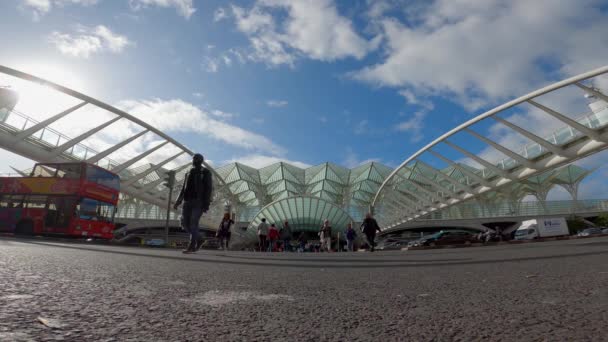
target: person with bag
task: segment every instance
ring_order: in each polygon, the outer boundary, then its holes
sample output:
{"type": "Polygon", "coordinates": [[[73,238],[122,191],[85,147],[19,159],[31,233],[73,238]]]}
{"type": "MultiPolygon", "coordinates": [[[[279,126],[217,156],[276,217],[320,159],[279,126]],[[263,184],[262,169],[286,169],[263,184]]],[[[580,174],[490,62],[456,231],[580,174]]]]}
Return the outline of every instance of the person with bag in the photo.
{"type": "Polygon", "coordinates": [[[268,234],[269,245],[268,250],[269,252],[273,252],[275,250],[276,244],[279,238],[279,233],[274,223],[270,225],[270,226],[268,234]]]}
{"type": "Polygon", "coordinates": [[[290,229],[289,222],[285,220],[283,227],[280,232],[280,236],[283,242],[283,251],[285,252],[290,251],[291,253],[292,249],[291,242],[292,236],[291,227],[290,229]]]}
{"type": "Polygon", "coordinates": [[[376,220],[372,217],[371,213],[367,213],[365,218],[361,226],[362,231],[366,236],[368,243],[370,246],[370,251],[374,253],[375,245],[375,241],[376,231],[381,231],[381,230],[376,220]]]}
{"type": "Polygon", "coordinates": [[[266,222],[266,218],[262,218],[260,223],[257,228],[257,233],[259,241],[259,251],[262,252],[266,250],[266,240],[268,233],[268,225],[266,222]]]}
{"type": "Polygon", "coordinates": [[[326,252],[331,252],[331,237],[332,229],[331,227],[328,219],[326,219],[323,224],[320,230],[321,243],[320,250],[326,249],[328,251],[326,252]]]}
{"type": "Polygon", "coordinates": [[[225,213],[217,231],[216,236],[219,241],[219,249],[228,250],[229,237],[231,226],[235,223],[230,217],[230,213],[225,213]]]}
{"type": "Polygon", "coordinates": [[[202,242],[199,231],[199,222],[202,215],[209,210],[212,198],[213,188],[213,182],[212,175],[209,169],[203,167],[204,157],[198,153],[193,156],[192,162],[193,166],[191,170],[186,173],[184,179],[181,190],[175,202],[174,207],[176,211],[183,201],[181,220],[182,229],[190,234],[190,241],[187,249],[182,253],[193,253],[202,246],[202,242]]]}

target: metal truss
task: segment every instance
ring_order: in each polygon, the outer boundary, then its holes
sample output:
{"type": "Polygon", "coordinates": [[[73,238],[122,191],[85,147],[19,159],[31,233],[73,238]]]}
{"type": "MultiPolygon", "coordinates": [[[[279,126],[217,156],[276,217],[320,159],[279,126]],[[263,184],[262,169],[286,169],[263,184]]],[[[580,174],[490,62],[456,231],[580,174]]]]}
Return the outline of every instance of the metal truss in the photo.
{"type": "Polygon", "coordinates": [[[385,179],[375,196],[373,203],[377,218],[383,229],[393,229],[442,209],[494,192],[507,185],[514,185],[524,182],[531,177],[545,173],[606,149],[608,144],[608,96],[597,89],[584,84],[583,82],[608,72],[608,65],[564,80],[535,91],[499,106],[482,114],[451,130],[424,147],[409,157],[385,179]],[[580,118],[574,118],[540,103],[537,98],[568,86],[581,91],[581,96],[586,95],[600,102],[596,109],[580,118]],[[515,107],[529,105],[544,115],[560,122],[564,127],[547,139],[535,134],[535,127],[522,127],[497,115],[515,107]],[[500,144],[487,134],[482,134],[472,128],[487,118],[528,139],[531,143],[522,147],[522,151],[515,151],[500,144]],[[481,142],[491,148],[507,157],[499,162],[487,160],[481,155],[461,146],[449,139],[458,133],[464,134],[481,142]],[[482,168],[474,168],[447,157],[436,151],[440,145],[448,147],[480,165],[482,168]],[[440,170],[431,166],[429,160],[447,164],[449,168],[440,170]],[[424,167],[424,172],[416,172],[420,167],[424,167]]]}
{"type": "MultiPolygon", "coordinates": [[[[162,185],[164,179],[168,171],[173,170],[178,175],[174,191],[179,190],[185,173],[190,164],[188,156],[194,155],[192,151],[163,132],[141,120],[115,107],[73,90],[41,78],[0,65],[0,73],[47,87],[75,99],[77,104],[39,122],[22,113],[12,110],[8,115],[18,116],[21,121],[25,120],[24,126],[10,125],[6,119],[0,122],[0,147],[38,162],[57,162],[84,161],[95,164],[120,175],[121,179],[121,192],[125,200],[123,204],[131,209],[119,208],[118,212],[130,217],[139,218],[155,217],[167,207],[168,188],[162,185]],[[141,129],[138,133],[101,151],[97,151],[82,142],[118,122],[127,120],[132,126],[141,129]],[[90,128],[85,132],[75,137],[70,137],[49,127],[54,123],[70,114],[85,125],[87,124],[86,112],[90,111],[96,113],[102,111],[113,117],[109,121],[90,128]],[[131,144],[138,144],[143,137],[159,143],[121,163],[110,159],[111,155],[131,144]],[[148,158],[164,149],[165,155],[169,150],[172,155],[157,163],[147,162],[148,158]],[[58,138],[49,140],[48,135],[58,138]]],[[[211,208],[213,212],[218,211],[221,217],[225,205],[230,203],[232,198],[229,192],[225,191],[225,184],[210,165],[205,165],[214,173],[215,195],[215,203],[220,209],[211,208]]]]}

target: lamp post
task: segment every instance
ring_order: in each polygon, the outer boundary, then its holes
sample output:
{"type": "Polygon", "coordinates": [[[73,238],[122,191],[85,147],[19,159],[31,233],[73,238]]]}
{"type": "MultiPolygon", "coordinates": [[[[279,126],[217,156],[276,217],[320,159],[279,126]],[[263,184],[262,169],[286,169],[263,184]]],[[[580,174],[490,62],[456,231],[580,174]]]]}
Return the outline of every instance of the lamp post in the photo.
{"type": "Polygon", "coordinates": [[[172,170],[166,173],[165,179],[164,186],[168,187],[169,191],[168,197],[166,218],[165,225],[165,246],[168,246],[169,242],[169,222],[171,211],[172,194],[175,183],[176,178],[175,180],[176,172],[172,170]]]}

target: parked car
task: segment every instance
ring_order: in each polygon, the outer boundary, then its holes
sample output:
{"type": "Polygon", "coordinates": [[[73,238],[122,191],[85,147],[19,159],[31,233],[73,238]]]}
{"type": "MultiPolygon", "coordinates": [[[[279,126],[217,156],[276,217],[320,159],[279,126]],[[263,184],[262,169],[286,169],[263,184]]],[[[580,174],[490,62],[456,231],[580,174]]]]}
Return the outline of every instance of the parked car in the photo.
{"type": "Polygon", "coordinates": [[[608,234],[608,228],[603,228],[602,230],[602,234],[608,234]]]}
{"type": "MultiPolygon", "coordinates": [[[[134,228],[130,229],[125,227],[114,231],[114,241],[123,244],[154,246],[164,246],[168,244],[165,241],[165,227],[134,228]]],[[[168,245],[180,248],[184,248],[189,244],[190,234],[184,231],[179,227],[169,227],[169,238],[168,245]]],[[[215,249],[219,247],[219,245],[215,236],[215,232],[201,229],[201,236],[204,240],[202,248],[215,249]]]]}
{"type": "Polygon", "coordinates": [[[602,234],[602,230],[599,228],[593,227],[591,228],[587,228],[581,231],[576,235],[580,236],[588,236],[602,234]]]}
{"type": "Polygon", "coordinates": [[[440,231],[438,233],[424,237],[418,241],[418,245],[423,246],[448,245],[467,244],[477,242],[475,236],[469,232],[465,231],[440,231]]]}

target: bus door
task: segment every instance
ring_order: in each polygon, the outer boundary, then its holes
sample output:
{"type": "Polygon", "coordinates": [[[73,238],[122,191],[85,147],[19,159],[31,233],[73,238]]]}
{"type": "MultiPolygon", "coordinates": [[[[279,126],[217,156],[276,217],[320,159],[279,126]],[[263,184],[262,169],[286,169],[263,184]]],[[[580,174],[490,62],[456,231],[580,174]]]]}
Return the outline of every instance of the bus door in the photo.
{"type": "Polygon", "coordinates": [[[62,197],[48,196],[44,228],[44,232],[51,233],[68,233],[75,210],[77,199],[74,197],[62,197]]]}

